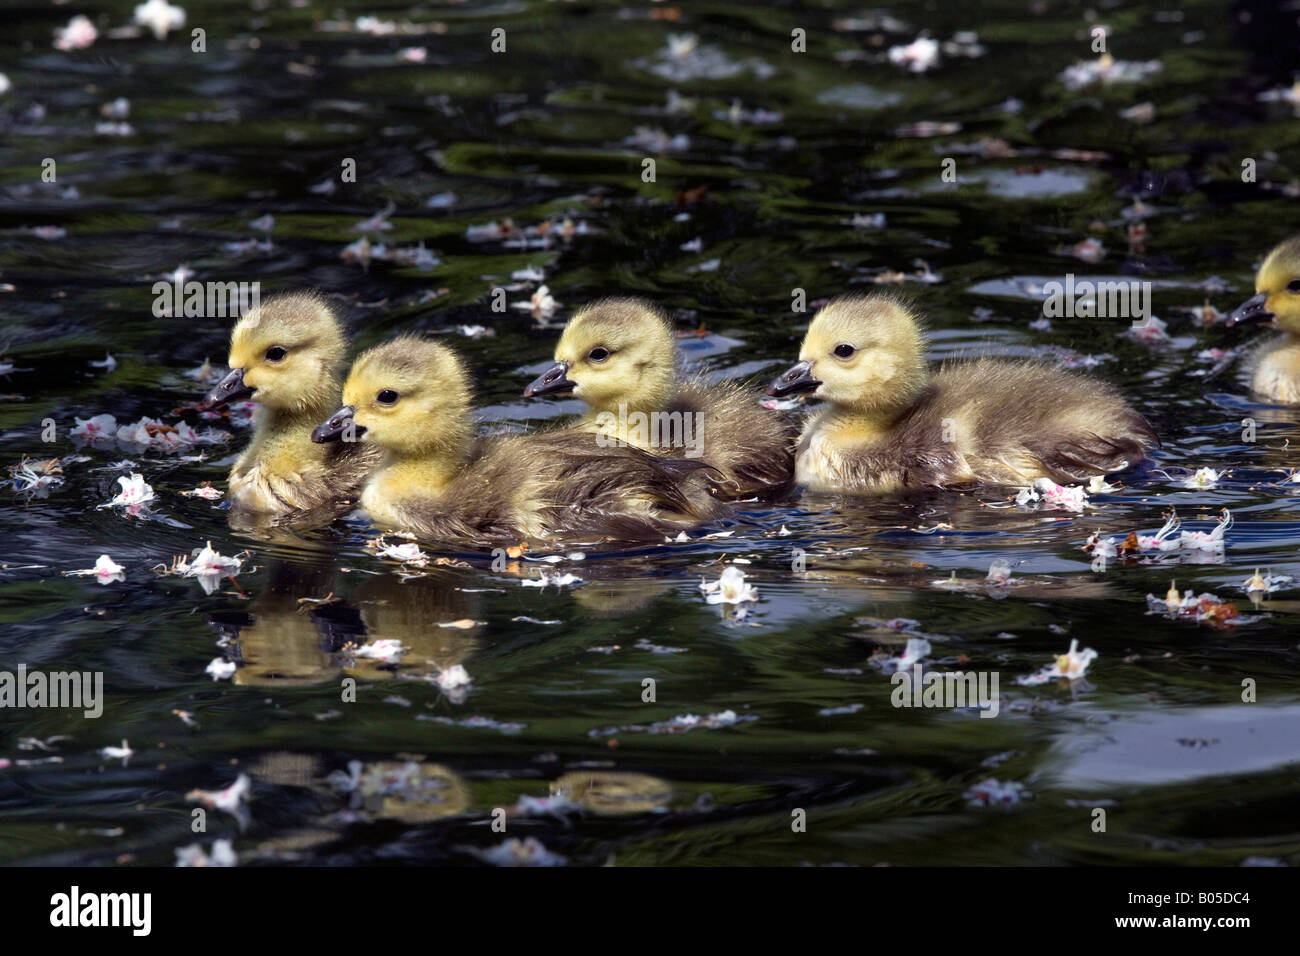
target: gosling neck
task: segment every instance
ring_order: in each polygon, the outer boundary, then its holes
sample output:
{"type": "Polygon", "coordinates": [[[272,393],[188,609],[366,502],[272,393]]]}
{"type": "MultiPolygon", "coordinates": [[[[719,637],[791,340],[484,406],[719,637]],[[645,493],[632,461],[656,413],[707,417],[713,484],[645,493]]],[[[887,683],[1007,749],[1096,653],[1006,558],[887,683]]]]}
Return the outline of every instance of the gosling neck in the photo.
{"type": "Polygon", "coordinates": [[[422,444],[402,447],[385,447],[384,455],[374,477],[396,495],[410,490],[424,495],[437,495],[444,491],[463,468],[471,450],[472,438],[472,427],[468,417],[454,415],[444,423],[441,433],[422,444]]]}
{"type": "Polygon", "coordinates": [[[638,412],[647,415],[665,410],[676,396],[678,389],[673,376],[645,376],[634,391],[621,393],[616,397],[593,403],[584,416],[583,424],[590,429],[627,442],[629,417],[638,412]]]}
{"type": "Polygon", "coordinates": [[[295,406],[287,407],[258,405],[253,444],[277,444],[288,441],[293,442],[299,454],[323,460],[329,449],[329,445],[322,445],[312,442],[309,436],[313,429],[333,412],[337,406],[339,390],[338,383],[334,380],[332,390],[320,389],[321,397],[295,406]]]}
{"type": "Polygon", "coordinates": [[[877,431],[885,431],[895,426],[920,400],[926,389],[922,387],[909,389],[887,401],[881,400],[848,404],[831,404],[822,421],[827,424],[845,424],[877,431]]]}

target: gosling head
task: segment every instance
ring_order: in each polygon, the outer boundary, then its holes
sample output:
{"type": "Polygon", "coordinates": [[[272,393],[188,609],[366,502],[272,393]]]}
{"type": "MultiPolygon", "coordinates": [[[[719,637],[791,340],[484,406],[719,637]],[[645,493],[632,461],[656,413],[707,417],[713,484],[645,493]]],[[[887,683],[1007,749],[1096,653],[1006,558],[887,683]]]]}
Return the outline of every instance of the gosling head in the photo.
{"type": "Polygon", "coordinates": [[[1300,235],[1280,243],[1269,253],[1256,275],[1256,294],[1233,311],[1228,318],[1228,325],[1258,322],[1273,322],[1279,327],[1293,334],[1300,334],[1300,235]]]}
{"type": "Polygon", "coordinates": [[[671,394],[676,373],[677,359],[674,330],[668,317],[650,303],[636,298],[609,298],[584,307],[567,323],[555,350],[555,364],[525,388],[524,397],[568,392],[587,403],[594,411],[614,410],[621,404],[631,409],[651,409],[661,406],[671,394]]]}
{"type": "Polygon", "coordinates": [[[239,319],[233,331],[228,362],[231,370],[205,397],[199,407],[206,410],[229,402],[250,399],[268,408],[289,412],[309,412],[328,407],[336,400],[338,377],[346,349],[346,342],[340,322],[324,299],[312,293],[295,293],[270,299],[239,319]]]}
{"type": "Polygon", "coordinates": [[[314,442],[363,439],[400,456],[463,456],[472,433],[470,377],[457,354],[444,345],[414,336],[402,336],[362,353],[355,361],[342,388],[343,406],[312,432],[314,442]]]}
{"type": "Polygon", "coordinates": [[[805,336],[799,355],[800,361],[772,382],[766,393],[779,397],[803,391],[831,403],[866,413],[884,413],[907,406],[924,387],[928,376],[923,355],[925,340],[917,318],[898,300],[882,294],[846,296],[832,301],[816,314],[805,336]]]}

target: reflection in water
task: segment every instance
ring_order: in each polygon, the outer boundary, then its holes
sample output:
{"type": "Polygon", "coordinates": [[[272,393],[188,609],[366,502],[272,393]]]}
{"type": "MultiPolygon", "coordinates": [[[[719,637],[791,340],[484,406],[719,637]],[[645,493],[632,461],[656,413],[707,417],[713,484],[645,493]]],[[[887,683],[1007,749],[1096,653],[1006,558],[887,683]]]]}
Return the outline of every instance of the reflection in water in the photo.
{"type": "Polygon", "coordinates": [[[461,664],[473,652],[478,624],[473,622],[482,602],[478,596],[463,589],[466,578],[448,570],[402,581],[390,575],[366,576],[350,602],[337,595],[351,584],[330,560],[289,563],[273,559],[267,563],[267,585],[240,615],[213,616],[213,627],[228,638],[225,656],[239,664],[233,678],[235,684],[285,686],[319,684],[347,674],[370,681],[391,679],[398,673],[430,674],[461,664]],[[352,651],[380,640],[401,642],[402,653],[396,661],[358,656],[352,651]]]}
{"type": "Polygon", "coordinates": [[[367,764],[353,760],[346,773],[337,772],[330,777],[331,784],[338,790],[350,795],[350,805],[353,810],[360,810],[376,817],[400,820],[411,823],[425,822],[458,815],[466,810],[470,803],[470,790],[463,780],[453,771],[441,765],[412,761],[403,762],[383,761],[367,764]]]}
{"type": "Polygon", "coordinates": [[[577,772],[566,774],[551,785],[551,795],[561,795],[598,816],[622,816],[664,811],[674,792],[671,784],[655,777],[640,773],[607,771],[603,772],[577,772]]]}

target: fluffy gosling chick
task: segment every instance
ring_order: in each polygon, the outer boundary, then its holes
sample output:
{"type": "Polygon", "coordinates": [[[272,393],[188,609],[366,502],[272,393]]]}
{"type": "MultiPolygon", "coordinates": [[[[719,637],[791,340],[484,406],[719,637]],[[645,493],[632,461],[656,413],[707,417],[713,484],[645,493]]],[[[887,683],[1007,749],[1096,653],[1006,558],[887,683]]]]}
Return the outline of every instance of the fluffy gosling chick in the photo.
{"type": "Polygon", "coordinates": [[[246,398],[259,404],[252,441],[230,471],[227,497],[237,509],[279,515],[336,507],[354,497],[379,454],[358,444],[324,447],[310,441],[313,428],[337,406],[346,343],[340,322],[324,299],[312,293],[295,293],[272,298],[239,319],[233,330],[228,363],[231,371],[209,392],[199,407],[203,410],[246,398]]]}
{"type": "Polygon", "coordinates": [[[377,524],[430,539],[484,541],[552,538],[566,534],[595,534],[613,537],[655,537],[720,516],[722,506],[709,494],[708,466],[700,462],[659,459],[633,448],[600,448],[591,434],[570,429],[473,441],[470,376],[457,354],[442,344],[414,337],[400,337],[363,353],[355,362],[342,389],[345,405],[318,428],[312,438],[321,443],[350,437],[383,449],[384,457],[362,489],[361,504],[377,524]]]}
{"type": "Polygon", "coordinates": [[[757,393],[733,384],[709,385],[696,378],[683,380],[678,375],[679,357],[672,320],[649,302],[634,298],[608,298],[582,308],[567,324],[555,349],[555,364],[524,389],[525,398],[569,391],[590,407],[577,427],[665,456],[703,457],[722,475],[729,495],[775,494],[789,486],[793,475],[793,450],[798,428],[788,417],[761,408],[757,393]]]}
{"type": "Polygon", "coordinates": [[[1255,282],[1256,294],[1231,313],[1227,325],[1260,322],[1270,322],[1284,333],[1266,342],[1254,355],[1251,387],[1254,392],[1275,402],[1290,405],[1300,404],[1300,235],[1280,243],[1270,252],[1258,271],[1255,282]]]}
{"type": "Polygon", "coordinates": [[[769,395],[808,392],[829,404],[807,421],[797,448],[796,482],[813,491],[863,493],[986,482],[1023,485],[1042,476],[1066,483],[1120,470],[1140,460],[1158,441],[1146,419],[1126,405],[1119,392],[1110,385],[1031,362],[979,359],[947,365],[931,375],[924,359],[925,336],[916,318],[900,301],[884,295],[842,297],[825,306],[813,319],[799,352],[800,361],[771,384],[769,395]]]}

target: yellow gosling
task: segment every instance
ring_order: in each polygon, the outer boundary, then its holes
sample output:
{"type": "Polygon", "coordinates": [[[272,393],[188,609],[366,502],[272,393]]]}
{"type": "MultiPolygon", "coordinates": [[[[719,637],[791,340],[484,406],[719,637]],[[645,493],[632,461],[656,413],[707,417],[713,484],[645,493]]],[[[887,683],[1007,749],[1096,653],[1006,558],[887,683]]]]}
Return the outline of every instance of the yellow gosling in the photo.
{"type": "Polygon", "coordinates": [[[631,447],[601,447],[592,434],[572,429],[473,440],[470,376],[455,351],[425,338],[400,337],[363,353],[354,363],[343,389],[344,406],[318,428],[312,437],[321,443],[350,438],[383,449],[383,458],[362,490],[361,504],[377,525],[437,540],[501,541],[592,534],[612,538],[654,538],[723,515],[723,506],[710,495],[709,467],[702,462],[658,458],[631,447]]]}
{"type": "Polygon", "coordinates": [[[796,482],[812,491],[858,493],[885,492],[914,487],[949,487],[981,482],[1023,485],[1043,476],[1065,484],[1120,470],[1142,459],[1158,441],[1148,422],[1110,385],[1033,362],[982,358],[943,366],[932,375],[924,359],[925,337],[917,318],[895,297],[876,295],[842,297],[830,303],[814,317],[800,349],[799,362],[772,383],[767,393],[780,396],[804,391],[828,404],[807,421],[797,447],[796,482]]]}
{"type": "Polygon", "coordinates": [[[1272,401],[1288,405],[1300,405],[1300,235],[1280,243],[1269,253],[1256,275],[1256,294],[1231,313],[1228,319],[1228,326],[1257,322],[1270,322],[1283,333],[1266,342],[1254,355],[1251,387],[1255,393],[1272,401]]]}
{"type": "Polygon", "coordinates": [[[237,509],[277,515],[335,507],[355,497],[367,472],[379,456],[373,450],[355,445],[323,447],[311,441],[312,428],[338,404],[346,343],[340,322],[324,299],[309,292],[273,297],[241,318],[233,329],[228,363],[231,370],[207,395],[199,407],[207,410],[233,401],[250,400],[258,404],[252,441],[230,471],[227,497],[237,509]]]}
{"type": "Polygon", "coordinates": [[[590,406],[577,427],[663,456],[704,458],[723,475],[730,495],[775,494],[789,487],[793,473],[793,449],[798,429],[789,417],[761,408],[758,393],[734,384],[709,385],[697,378],[681,379],[675,331],[669,318],[652,304],[637,298],[608,298],[582,308],[567,324],[555,349],[555,364],[525,388],[524,397],[569,392],[590,406]]]}

